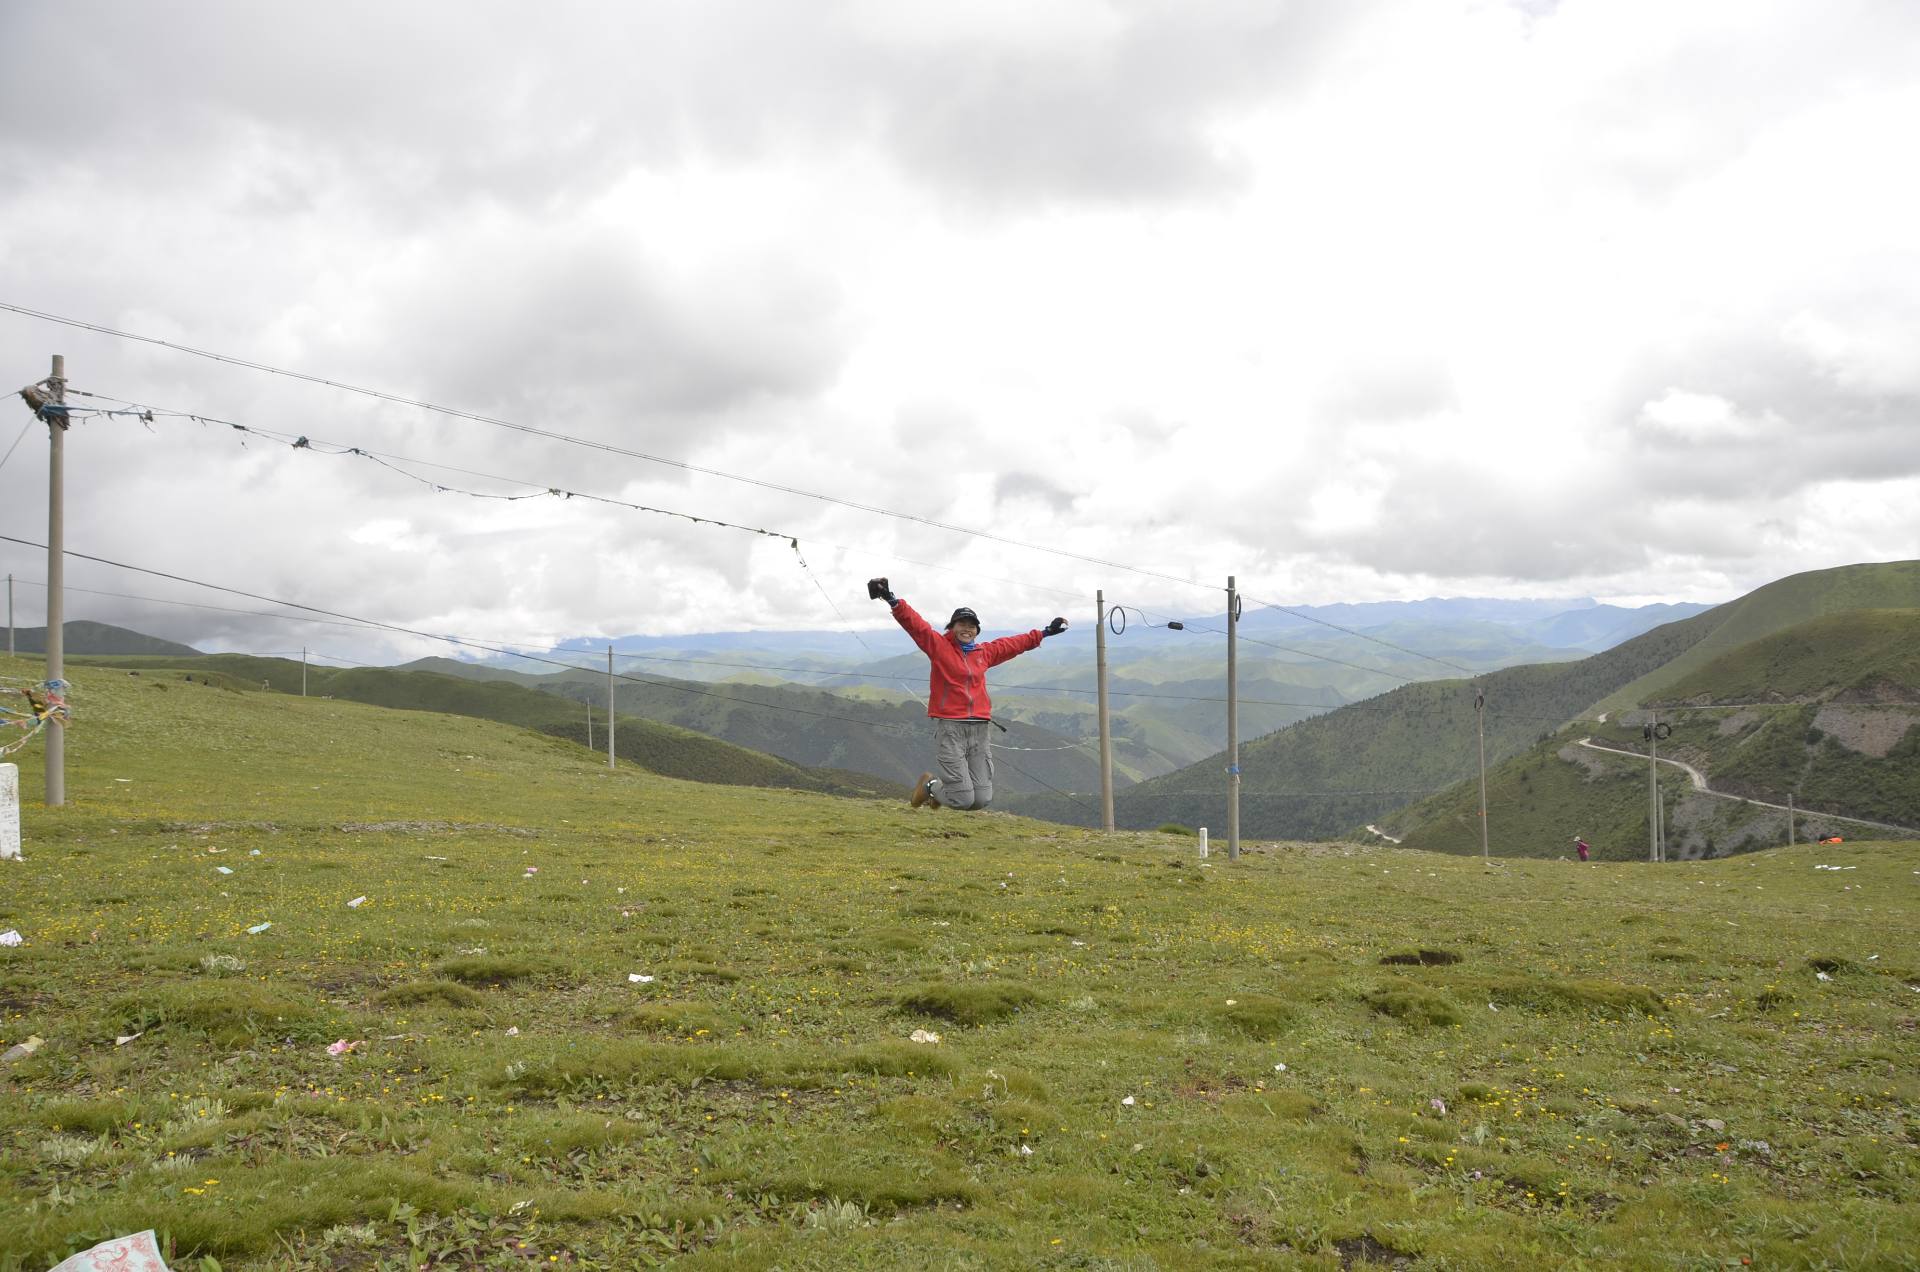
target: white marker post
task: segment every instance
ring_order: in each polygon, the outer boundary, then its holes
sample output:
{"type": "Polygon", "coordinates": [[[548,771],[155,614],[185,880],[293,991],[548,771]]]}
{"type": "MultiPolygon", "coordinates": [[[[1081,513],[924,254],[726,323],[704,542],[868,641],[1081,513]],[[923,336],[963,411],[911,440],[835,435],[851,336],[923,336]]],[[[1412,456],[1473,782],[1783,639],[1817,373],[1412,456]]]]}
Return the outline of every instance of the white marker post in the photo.
{"type": "Polygon", "coordinates": [[[1198,857],[1203,860],[1209,858],[1209,848],[1208,829],[1201,826],[1198,830],[1198,857]]]}
{"type": "Polygon", "coordinates": [[[19,774],[18,766],[10,763],[0,763],[0,860],[22,860],[20,825],[19,774]]]}

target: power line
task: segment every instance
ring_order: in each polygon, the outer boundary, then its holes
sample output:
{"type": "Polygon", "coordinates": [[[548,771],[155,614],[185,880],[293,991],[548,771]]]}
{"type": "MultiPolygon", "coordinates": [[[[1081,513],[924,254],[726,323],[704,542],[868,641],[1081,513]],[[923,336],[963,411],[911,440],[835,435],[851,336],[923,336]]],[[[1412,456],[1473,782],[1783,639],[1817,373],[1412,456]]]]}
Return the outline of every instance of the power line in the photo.
{"type": "Polygon", "coordinates": [[[348,383],[310,373],[292,370],[34,309],[0,300],[0,310],[121,339],[144,343],[230,365],[276,375],[557,442],[750,485],[954,533],[1213,591],[1221,588],[1186,578],[1005,536],[796,487],[512,421],[348,383]]]}
{"type": "Polygon", "coordinates": [[[1309,622],[1315,623],[1395,650],[1408,655],[1441,664],[1476,679],[1481,673],[1448,660],[1420,652],[1384,639],[1317,617],[1278,603],[1251,598],[1259,606],[1278,610],[1309,622]]]}
{"type": "MultiPolygon", "coordinates": [[[[105,394],[69,391],[138,408],[148,420],[157,415],[223,426],[240,433],[259,436],[318,454],[363,458],[440,493],[511,502],[546,496],[565,500],[580,499],[758,535],[797,544],[798,537],[788,532],[734,523],[711,516],[683,512],[471,469],[438,461],[391,453],[288,431],[247,424],[207,414],[166,408],[105,394]],[[407,471],[401,464],[409,464],[529,489],[526,495],[509,495],[463,489],[407,471]]],[[[846,552],[857,552],[883,560],[898,562],[1046,593],[1083,600],[1081,593],[978,572],[810,537],[808,542],[846,552]]]]}
{"type": "MultiPolygon", "coordinates": [[[[813,577],[800,550],[798,537],[787,532],[740,524],[713,517],[654,507],[614,498],[477,471],[435,461],[395,455],[358,446],[238,422],[196,412],[179,411],[110,395],[71,390],[76,393],[118,403],[131,408],[150,424],[155,413],[225,426],[236,431],[284,442],[293,447],[318,453],[361,457],[441,493],[455,493],[474,498],[512,502],[548,496],[569,500],[577,498],[744,532],[787,541],[799,557],[802,568],[813,577]],[[415,464],[482,479],[527,487],[528,493],[519,495],[467,490],[449,486],[401,468],[398,464],[415,464]]],[[[1438,663],[1472,677],[1478,674],[1460,665],[1272,602],[1256,602],[1263,605],[1406,654],[1438,663]]],[[[1241,634],[1240,638],[1252,643],[1302,657],[1328,662],[1407,683],[1417,682],[1419,678],[1241,634]]],[[[1224,632],[1188,622],[1181,626],[1191,630],[1224,636],[1224,632]]],[[[814,581],[844,624],[845,616],[815,577],[814,581]]],[[[1030,587],[1037,586],[1017,580],[992,578],[997,582],[1030,587]]],[[[1037,589],[1059,595],[1079,596],[1057,589],[1041,587],[1037,589]]],[[[860,551],[843,545],[825,543],[843,551],[860,551]]],[[[936,568],[949,568],[913,560],[909,563],[936,568]]],[[[1163,627],[1172,625],[1171,621],[1149,625],[1163,627]]],[[[100,414],[124,414],[129,412],[105,411],[100,414]]],[[[1149,612],[1137,606],[1132,606],[1144,615],[1149,612]]]]}
{"type": "Polygon", "coordinates": [[[7,451],[5,457],[0,457],[0,469],[3,469],[35,421],[31,416],[7,451]]]}

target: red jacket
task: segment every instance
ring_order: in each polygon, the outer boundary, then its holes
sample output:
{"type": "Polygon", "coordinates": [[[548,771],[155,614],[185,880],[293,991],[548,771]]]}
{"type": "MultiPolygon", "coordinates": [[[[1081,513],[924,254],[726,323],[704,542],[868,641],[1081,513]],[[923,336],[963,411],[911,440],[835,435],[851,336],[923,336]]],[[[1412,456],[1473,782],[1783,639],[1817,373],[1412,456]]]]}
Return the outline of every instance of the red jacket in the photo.
{"type": "Polygon", "coordinates": [[[931,660],[928,716],[949,719],[990,718],[991,706],[984,679],[988,669],[1040,646],[1044,635],[1039,629],[975,645],[967,652],[950,632],[938,632],[902,599],[891,606],[896,621],[931,660]]]}

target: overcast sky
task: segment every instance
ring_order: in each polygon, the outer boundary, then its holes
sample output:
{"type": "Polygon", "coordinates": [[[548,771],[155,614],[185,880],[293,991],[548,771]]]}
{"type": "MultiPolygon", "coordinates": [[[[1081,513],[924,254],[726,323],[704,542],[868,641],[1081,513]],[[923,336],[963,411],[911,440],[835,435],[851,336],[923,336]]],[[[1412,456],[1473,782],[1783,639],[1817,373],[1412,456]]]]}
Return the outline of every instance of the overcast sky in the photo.
{"type": "MultiPolygon", "coordinates": [[[[1363,3],[1047,0],[489,4],[9,2],[0,7],[0,301],[1130,566],[1134,574],[0,312],[6,387],[38,380],[59,351],[77,389],[514,479],[523,485],[415,467],[425,479],[496,494],[559,487],[796,535],[812,575],[784,541],[581,501],[468,499],[380,467],[175,418],[86,420],[68,435],[67,545],[75,550],[411,627],[536,643],[580,635],[876,624],[862,582],[882,572],[931,613],[971,603],[993,631],[1091,611],[1093,591],[1160,610],[1219,611],[1219,595],[1150,575],[1203,580],[1289,604],[1467,595],[1718,601],[1798,570],[1914,556],[1920,541],[1920,7],[1909,0],[1369,0],[1363,3]]],[[[435,652],[427,644],[76,593],[67,612],[226,649],[319,648],[370,660],[435,652]]],[[[43,542],[47,440],[36,424],[0,472],[0,533],[43,542]]],[[[257,609],[252,603],[78,562],[70,586],[257,609]]],[[[42,581],[45,553],[0,543],[0,568],[42,581]]],[[[19,400],[0,414],[0,449],[31,419],[19,400]]],[[[20,587],[21,622],[39,622],[44,592],[20,587]]]]}

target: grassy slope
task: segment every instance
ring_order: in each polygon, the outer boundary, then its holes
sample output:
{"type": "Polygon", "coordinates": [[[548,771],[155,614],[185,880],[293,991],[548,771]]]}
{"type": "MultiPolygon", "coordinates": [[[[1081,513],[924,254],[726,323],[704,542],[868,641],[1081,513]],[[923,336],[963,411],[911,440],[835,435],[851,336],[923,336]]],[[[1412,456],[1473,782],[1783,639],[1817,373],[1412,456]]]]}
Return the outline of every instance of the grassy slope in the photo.
{"type": "MultiPolygon", "coordinates": [[[[586,745],[588,735],[584,711],[563,699],[512,683],[455,677],[432,672],[371,668],[345,670],[310,667],[307,673],[308,693],[400,709],[464,715],[526,728],[586,745]]],[[[881,786],[870,777],[808,769],[691,731],[634,717],[622,717],[614,734],[618,756],[660,774],[698,781],[827,791],[844,794],[875,793],[881,786]]],[[[298,662],[238,655],[210,655],[190,660],[90,658],[74,665],[117,663],[151,678],[164,672],[164,683],[183,686],[185,675],[202,681],[211,675],[223,686],[250,691],[265,684],[297,694],[301,673],[298,662]]],[[[604,711],[596,716],[594,743],[605,751],[604,711]]]]}
{"type": "MultiPolygon", "coordinates": [[[[1250,834],[1330,835],[1381,817],[1474,774],[1477,762],[1471,686],[1464,681],[1437,681],[1407,686],[1242,745],[1242,825],[1250,834]]],[[[1739,600],[1661,627],[1589,659],[1509,668],[1486,675],[1486,747],[1490,765],[1529,750],[1565,721],[1634,702],[1736,646],[1811,616],[1862,606],[1920,605],[1920,560],[1852,566],[1797,575],[1768,585],[1739,600]]],[[[1217,756],[1134,787],[1115,799],[1121,825],[1144,827],[1167,821],[1218,826],[1226,822],[1223,757],[1217,756]]],[[[1044,797],[1019,801],[1023,811],[1088,824],[1081,810],[1044,797]]]]}
{"type": "Polygon", "coordinates": [[[1794,575],[1765,586],[1700,617],[1719,615],[1710,634],[1666,664],[1617,689],[1595,705],[1597,710],[1618,711],[1665,696],[1668,688],[1720,656],[1754,640],[1820,616],[1857,610],[1920,607],[1920,560],[1855,565],[1794,575]]]}
{"type": "Polygon", "coordinates": [[[1822,617],[1747,643],[1668,683],[1653,702],[1664,704],[1734,703],[1751,701],[1880,700],[1920,703],[1920,608],[1852,610],[1822,617]]]}
{"type": "MultiPolygon", "coordinates": [[[[1472,686],[1454,679],[1413,684],[1317,717],[1242,745],[1242,829],[1253,835],[1325,836],[1377,818],[1475,770],[1476,744],[1472,686]]],[[[1482,681],[1487,691],[1486,744],[1490,761],[1521,751],[1606,692],[1669,660],[1710,629],[1713,610],[1654,630],[1604,653],[1572,662],[1522,666],[1489,673],[1482,681]]],[[[1116,797],[1116,819],[1122,826],[1151,827],[1168,821],[1219,828],[1225,825],[1224,758],[1217,755],[1192,767],[1134,786],[1116,797]]],[[[1022,811],[1087,825],[1083,810],[1040,796],[1016,802],[1022,811]]]]}
{"type": "MultiPolygon", "coordinates": [[[[1679,712],[1667,716],[1676,731],[1661,752],[1700,768],[1714,789],[1780,804],[1792,792],[1800,807],[1920,827],[1920,727],[1912,727],[1883,755],[1849,746],[1850,727],[1920,725],[1920,611],[1868,610],[1829,615],[1737,647],[1672,683],[1663,696],[1669,704],[1776,702],[1779,706],[1679,712]]],[[[1496,852],[1519,855],[1564,855],[1571,833],[1583,833],[1604,856],[1633,858],[1646,853],[1647,786],[1644,762],[1568,749],[1580,735],[1622,749],[1641,750],[1638,712],[1624,719],[1567,730],[1490,770],[1488,778],[1489,837],[1496,852]]],[[[1663,765],[1661,783],[1676,825],[1669,830],[1670,855],[1717,854],[1783,843],[1787,832],[1785,815],[1691,794],[1686,776],[1663,765]]],[[[1388,818],[1387,826],[1411,847],[1478,854],[1478,783],[1467,781],[1388,818]]],[[[1800,833],[1872,834],[1871,830],[1812,817],[1801,820],[1800,833]]]]}
{"type": "MultiPolygon", "coordinates": [[[[153,1225],[174,1244],[173,1265],[206,1253],[232,1270],[522,1258],[626,1268],[678,1253],[688,1267],[1334,1267],[1406,1253],[1437,1265],[1896,1266],[1920,1244],[1920,1176],[1914,1150],[1920,1045],[1910,1027],[1920,934],[1914,848],[1858,844],[1651,870],[1627,864],[1479,863],[1396,850],[1276,847],[1197,870],[1164,836],[1099,836],[988,814],[971,819],[795,792],[754,792],[605,770],[574,747],[484,721],[90,676],[69,741],[69,808],[25,808],[27,862],[10,865],[0,915],[27,943],[0,953],[0,1043],[38,1033],[48,1045],[0,1071],[0,1271],[41,1267],[100,1238],[153,1225]],[[1419,947],[1460,955],[1455,965],[1384,966],[1382,956],[1419,947]],[[333,1038],[365,1040],[355,1055],[327,1056],[333,1038]]],[[[38,792],[37,747],[25,752],[24,790],[38,792]]]]}

